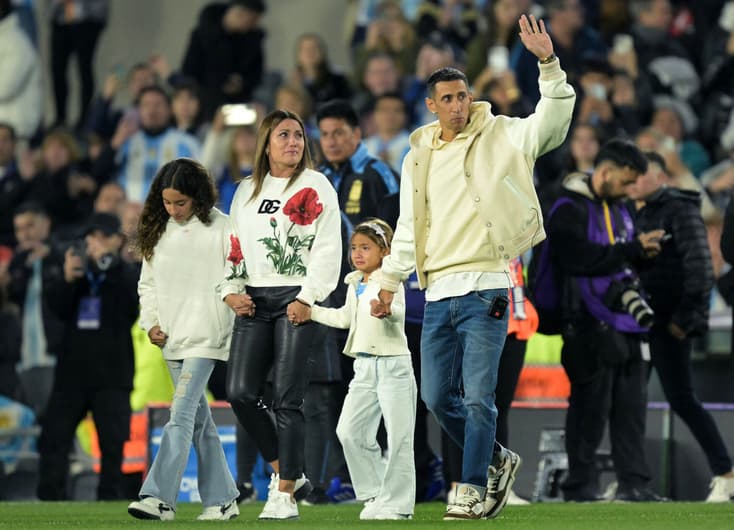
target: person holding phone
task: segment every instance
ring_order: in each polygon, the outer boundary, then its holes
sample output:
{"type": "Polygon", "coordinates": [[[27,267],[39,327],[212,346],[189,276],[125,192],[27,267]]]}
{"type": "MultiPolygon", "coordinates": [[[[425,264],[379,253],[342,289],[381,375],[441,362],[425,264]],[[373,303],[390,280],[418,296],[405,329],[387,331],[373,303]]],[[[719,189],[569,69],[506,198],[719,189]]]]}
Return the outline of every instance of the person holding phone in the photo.
{"type": "Polygon", "coordinates": [[[463,450],[461,482],[443,517],[448,520],[495,518],[505,506],[521,457],[495,443],[496,411],[494,396],[500,355],[507,335],[508,289],[513,286],[508,267],[509,261],[544,239],[541,210],[533,183],[532,161],[563,143],[570,122],[576,95],[553,52],[553,44],[542,21],[523,15],[520,19],[520,40],[539,63],[542,97],[533,115],[520,120],[493,115],[487,102],[474,103],[465,74],[454,68],[440,68],[427,79],[429,94],[424,103],[438,119],[411,134],[411,149],[403,164],[400,197],[400,213],[391,253],[383,259],[381,287],[372,315],[379,318],[390,317],[392,300],[401,282],[416,268],[419,285],[427,289],[421,348],[421,396],[442,427],[463,450]]]}

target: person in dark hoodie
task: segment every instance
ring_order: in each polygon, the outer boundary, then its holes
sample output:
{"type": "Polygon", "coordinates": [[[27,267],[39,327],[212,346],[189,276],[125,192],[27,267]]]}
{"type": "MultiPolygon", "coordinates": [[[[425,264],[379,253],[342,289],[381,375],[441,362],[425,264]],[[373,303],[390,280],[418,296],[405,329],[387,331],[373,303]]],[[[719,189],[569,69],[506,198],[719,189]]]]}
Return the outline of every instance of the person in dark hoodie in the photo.
{"type": "Polygon", "coordinates": [[[207,121],[212,119],[217,108],[225,103],[239,103],[249,101],[263,74],[264,64],[263,41],[266,33],[257,25],[266,8],[263,0],[231,0],[227,3],[213,3],[208,5],[201,11],[197,25],[192,32],[181,69],[182,75],[195,79],[201,89],[202,107],[202,117],[207,121]]]}
{"type": "Polygon", "coordinates": [[[714,475],[706,502],[728,502],[734,493],[734,471],[731,458],[720,433],[710,413],[704,409],[694,392],[691,371],[691,338],[702,334],[708,329],[709,301],[714,282],[712,265],[705,226],[700,213],[700,196],[698,192],[669,187],[669,181],[664,160],[657,152],[647,152],[648,169],[629,190],[628,196],[637,202],[638,208],[636,224],[640,231],[663,229],[667,235],[661,241],[662,251],[648,266],[640,270],[640,277],[655,315],[655,321],[649,333],[651,362],[659,377],[665,395],[675,413],[685,422],[703,450],[714,475]]]}
{"type": "Polygon", "coordinates": [[[101,453],[101,470],[97,493],[99,500],[123,499],[123,477],[121,469],[124,443],[128,439],[131,412],[130,393],[133,387],[134,359],[131,328],[138,316],[137,269],[121,259],[120,252],[124,242],[119,219],[111,214],[98,213],[92,216],[84,231],[84,250],[75,246],[66,251],[62,278],[50,283],[46,294],[50,308],[64,321],[64,335],[56,366],[54,385],[46,414],[41,422],[42,432],[39,440],[40,474],[37,494],[40,500],[68,500],[66,488],[70,453],[78,423],[91,411],[99,437],[101,453]]]}

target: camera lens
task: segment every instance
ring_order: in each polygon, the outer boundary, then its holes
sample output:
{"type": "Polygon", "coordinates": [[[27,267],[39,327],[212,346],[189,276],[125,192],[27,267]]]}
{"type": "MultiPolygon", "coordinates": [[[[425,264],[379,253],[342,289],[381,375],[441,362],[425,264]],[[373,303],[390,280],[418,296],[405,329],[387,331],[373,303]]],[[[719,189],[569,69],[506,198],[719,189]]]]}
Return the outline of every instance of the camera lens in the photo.
{"type": "Polygon", "coordinates": [[[626,312],[633,316],[633,317],[640,326],[648,328],[652,326],[654,321],[654,313],[647,303],[638,292],[632,289],[628,289],[622,293],[621,300],[624,308],[626,312]]]}

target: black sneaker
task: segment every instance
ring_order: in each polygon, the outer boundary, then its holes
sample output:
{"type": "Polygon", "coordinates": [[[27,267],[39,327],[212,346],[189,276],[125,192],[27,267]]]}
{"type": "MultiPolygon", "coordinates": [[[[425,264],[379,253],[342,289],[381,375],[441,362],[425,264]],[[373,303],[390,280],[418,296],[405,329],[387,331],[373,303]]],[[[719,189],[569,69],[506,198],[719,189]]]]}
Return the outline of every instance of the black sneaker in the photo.
{"type": "Polygon", "coordinates": [[[657,494],[648,488],[644,487],[624,487],[620,486],[615,495],[614,500],[618,502],[666,502],[670,500],[657,494]]]}
{"type": "Polygon", "coordinates": [[[325,491],[320,487],[314,487],[314,489],[302,500],[299,502],[303,505],[309,506],[329,504],[331,501],[325,491]]]}
{"type": "Polygon", "coordinates": [[[239,494],[236,500],[238,504],[245,504],[250,503],[256,500],[258,494],[256,490],[251,482],[245,482],[237,485],[239,494]]]}

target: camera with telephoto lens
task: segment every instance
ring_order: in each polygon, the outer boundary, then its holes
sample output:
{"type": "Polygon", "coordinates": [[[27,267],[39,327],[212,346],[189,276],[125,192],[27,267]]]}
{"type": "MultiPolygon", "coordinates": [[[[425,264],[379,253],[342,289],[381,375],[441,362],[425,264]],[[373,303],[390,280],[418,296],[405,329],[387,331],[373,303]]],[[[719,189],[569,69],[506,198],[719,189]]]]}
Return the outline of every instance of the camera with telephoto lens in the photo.
{"type": "Polygon", "coordinates": [[[639,286],[637,280],[627,279],[623,281],[615,281],[611,283],[604,297],[604,302],[606,306],[613,310],[628,312],[641,327],[648,328],[652,326],[654,321],[654,312],[650,307],[639,291],[639,286]]]}

